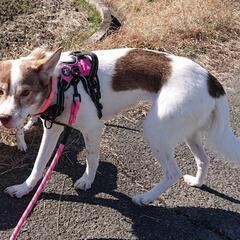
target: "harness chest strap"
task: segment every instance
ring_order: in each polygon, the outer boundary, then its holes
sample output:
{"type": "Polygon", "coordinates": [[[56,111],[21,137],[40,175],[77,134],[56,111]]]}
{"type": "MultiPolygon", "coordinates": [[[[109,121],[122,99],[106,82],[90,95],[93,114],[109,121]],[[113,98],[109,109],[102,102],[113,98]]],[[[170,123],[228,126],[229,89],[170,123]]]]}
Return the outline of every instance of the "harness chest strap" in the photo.
{"type": "MultiPolygon", "coordinates": [[[[58,80],[57,93],[57,99],[56,104],[52,105],[53,99],[55,94],[54,89],[54,82],[52,77],[51,80],[51,92],[48,98],[44,102],[39,111],[37,115],[41,115],[42,118],[46,120],[45,125],[46,127],[46,121],[50,121],[50,123],[54,123],[62,124],[55,121],[56,118],[63,112],[64,108],[64,92],[68,90],[71,85],[74,89],[73,99],[73,103],[71,107],[71,112],[75,115],[80,106],[81,97],[78,91],[77,84],[81,81],[85,90],[92,100],[96,107],[98,114],[99,118],[103,117],[102,116],[102,105],[99,101],[101,97],[99,81],[97,74],[98,66],[98,60],[96,55],[92,53],[86,53],[74,52],[69,55],[72,57],[72,61],[68,62],[61,62],[58,67],[60,74],[57,79],[58,80]]],[[[76,121],[76,116],[73,118],[71,118],[71,123],[75,117],[76,121]]]]}

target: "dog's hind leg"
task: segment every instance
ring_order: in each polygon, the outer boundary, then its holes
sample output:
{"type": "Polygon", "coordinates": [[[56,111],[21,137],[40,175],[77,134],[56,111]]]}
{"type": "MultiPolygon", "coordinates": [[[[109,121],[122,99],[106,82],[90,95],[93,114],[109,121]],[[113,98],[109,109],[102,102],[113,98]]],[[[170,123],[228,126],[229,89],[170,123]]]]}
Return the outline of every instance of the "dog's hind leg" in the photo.
{"type": "Polygon", "coordinates": [[[203,185],[205,181],[207,174],[208,170],[209,160],[203,148],[203,147],[200,136],[198,134],[194,134],[193,136],[186,141],[194,156],[197,166],[197,173],[195,177],[190,175],[184,175],[184,181],[191,186],[194,186],[199,187],[203,185]]]}
{"type": "Polygon", "coordinates": [[[86,168],[85,172],[81,178],[80,178],[75,182],[74,187],[77,189],[85,190],[90,189],[95,177],[99,162],[100,148],[100,144],[103,125],[102,122],[99,122],[98,126],[86,132],[82,132],[83,134],[86,147],[87,156],[86,159],[86,168]]]}
{"type": "Polygon", "coordinates": [[[173,149],[176,143],[174,134],[169,126],[168,121],[159,118],[157,113],[157,109],[153,107],[149,113],[144,123],[144,136],[157,160],[161,163],[164,175],[160,182],[155,185],[151,190],[147,192],[133,197],[133,202],[134,202],[140,205],[146,205],[152,202],[159,197],[159,195],[167,190],[171,186],[178,181],[181,176],[181,173],[179,169],[173,156],[173,149]]]}

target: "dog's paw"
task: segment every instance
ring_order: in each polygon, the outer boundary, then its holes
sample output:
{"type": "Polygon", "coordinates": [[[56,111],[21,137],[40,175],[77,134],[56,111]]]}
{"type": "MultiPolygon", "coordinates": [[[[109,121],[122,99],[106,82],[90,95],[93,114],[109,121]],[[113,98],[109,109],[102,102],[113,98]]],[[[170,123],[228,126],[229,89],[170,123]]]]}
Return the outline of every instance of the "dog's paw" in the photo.
{"type": "Polygon", "coordinates": [[[21,184],[8,187],[4,190],[4,192],[12,197],[15,197],[20,198],[25,195],[29,193],[31,190],[32,189],[28,187],[26,183],[23,183],[21,184]]]}
{"type": "Polygon", "coordinates": [[[203,182],[200,182],[196,177],[189,175],[184,175],[183,177],[185,182],[189,185],[193,187],[201,187],[203,184],[203,182]]]}
{"type": "Polygon", "coordinates": [[[20,151],[25,152],[27,151],[27,145],[25,141],[17,141],[17,147],[20,151]]]}
{"type": "Polygon", "coordinates": [[[76,189],[84,190],[85,191],[91,188],[91,187],[93,180],[89,179],[89,177],[88,176],[84,174],[82,177],[75,182],[74,187],[76,189]]]}
{"type": "Polygon", "coordinates": [[[135,204],[142,206],[144,206],[148,205],[154,201],[154,199],[153,199],[146,193],[142,194],[140,194],[133,197],[132,200],[135,204]]]}

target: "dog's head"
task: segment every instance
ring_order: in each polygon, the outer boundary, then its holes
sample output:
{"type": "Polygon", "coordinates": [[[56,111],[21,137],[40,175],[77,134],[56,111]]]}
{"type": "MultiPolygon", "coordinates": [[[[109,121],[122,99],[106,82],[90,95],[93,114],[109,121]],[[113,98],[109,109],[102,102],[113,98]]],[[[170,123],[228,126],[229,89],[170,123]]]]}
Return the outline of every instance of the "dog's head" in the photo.
{"type": "Polygon", "coordinates": [[[51,89],[50,79],[60,58],[62,49],[60,47],[55,53],[48,53],[41,49],[37,49],[27,56],[19,59],[13,60],[0,61],[0,121],[6,128],[13,128],[19,125],[23,119],[27,117],[30,114],[34,114],[38,112],[40,107],[44,101],[49,96],[51,89]]]}

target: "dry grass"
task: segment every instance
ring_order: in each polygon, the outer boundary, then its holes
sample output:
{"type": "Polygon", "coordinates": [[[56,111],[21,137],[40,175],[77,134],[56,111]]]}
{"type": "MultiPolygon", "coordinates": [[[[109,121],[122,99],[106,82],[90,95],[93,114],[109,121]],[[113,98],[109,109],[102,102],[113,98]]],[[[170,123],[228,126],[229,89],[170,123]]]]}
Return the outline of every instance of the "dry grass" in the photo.
{"type": "Polygon", "coordinates": [[[239,37],[240,31],[240,19],[239,4],[235,1],[228,0],[224,1],[218,0],[181,0],[177,1],[173,0],[139,0],[135,1],[129,0],[121,0],[117,1],[111,0],[104,0],[123,19],[123,26],[119,32],[113,34],[103,41],[95,46],[96,48],[132,47],[140,47],[160,50],[164,50],[190,56],[194,56],[199,54],[206,53],[208,45],[214,40],[222,42],[228,41],[231,38],[239,37]]]}
{"type": "Polygon", "coordinates": [[[181,0],[177,1],[173,0],[120,0],[116,1],[112,0],[105,0],[105,2],[122,20],[123,25],[119,31],[115,32],[102,41],[94,45],[82,46],[76,45],[76,48],[84,48],[89,50],[98,49],[105,49],[123,47],[133,47],[146,48],[170,52],[180,55],[192,58],[207,68],[223,81],[226,79],[221,77],[230,73],[233,75],[239,75],[240,37],[240,2],[237,0],[181,0]]]}

